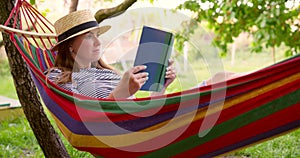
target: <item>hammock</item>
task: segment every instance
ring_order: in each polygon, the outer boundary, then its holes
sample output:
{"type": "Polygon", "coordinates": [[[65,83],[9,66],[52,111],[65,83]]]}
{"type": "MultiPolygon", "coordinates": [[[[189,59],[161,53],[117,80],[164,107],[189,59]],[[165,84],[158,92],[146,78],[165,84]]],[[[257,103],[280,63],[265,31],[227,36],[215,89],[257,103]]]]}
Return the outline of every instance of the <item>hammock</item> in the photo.
{"type": "Polygon", "coordinates": [[[80,150],[89,152],[95,155],[107,157],[116,157],[121,155],[125,157],[187,157],[209,157],[221,155],[282,134],[298,128],[300,124],[300,59],[298,56],[235,79],[229,80],[226,84],[222,83],[151,98],[124,99],[116,100],[92,98],[72,93],[61,88],[49,81],[43,73],[47,69],[53,65],[56,53],[48,50],[57,39],[52,35],[54,26],[29,4],[24,0],[19,0],[6,23],[1,27],[2,31],[9,33],[12,40],[28,65],[34,81],[45,104],[49,110],[59,128],[71,145],[80,150]],[[17,27],[17,19],[25,20],[17,27]],[[13,21],[13,26],[7,28],[9,21],[13,21]]]}

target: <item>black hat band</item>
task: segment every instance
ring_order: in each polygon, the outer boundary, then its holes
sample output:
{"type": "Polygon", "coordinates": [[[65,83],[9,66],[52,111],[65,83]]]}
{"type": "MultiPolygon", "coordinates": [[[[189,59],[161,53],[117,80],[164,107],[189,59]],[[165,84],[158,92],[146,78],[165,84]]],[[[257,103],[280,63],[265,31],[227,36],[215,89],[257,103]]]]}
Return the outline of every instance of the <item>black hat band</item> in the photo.
{"type": "Polygon", "coordinates": [[[62,41],[67,38],[74,34],[89,28],[96,27],[98,27],[99,26],[97,22],[95,21],[89,21],[91,22],[87,22],[76,26],[70,29],[58,36],[58,42],[62,41]]]}

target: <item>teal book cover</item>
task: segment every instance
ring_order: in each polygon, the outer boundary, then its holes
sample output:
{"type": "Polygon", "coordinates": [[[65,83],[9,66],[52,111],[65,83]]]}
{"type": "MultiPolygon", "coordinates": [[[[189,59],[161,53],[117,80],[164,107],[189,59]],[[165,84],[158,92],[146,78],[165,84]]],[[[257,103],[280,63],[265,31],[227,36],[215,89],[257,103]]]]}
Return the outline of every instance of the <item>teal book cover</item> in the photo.
{"type": "Polygon", "coordinates": [[[149,73],[149,78],[146,82],[141,88],[140,90],[149,91],[161,91],[165,82],[165,77],[166,69],[168,65],[168,61],[170,57],[172,50],[174,38],[173,33],[154,28],[146,26],[144,26],[141,35],[134,64],[134,66],[139,65],[145,65],[148,67],[143,71],[149,73]]]}

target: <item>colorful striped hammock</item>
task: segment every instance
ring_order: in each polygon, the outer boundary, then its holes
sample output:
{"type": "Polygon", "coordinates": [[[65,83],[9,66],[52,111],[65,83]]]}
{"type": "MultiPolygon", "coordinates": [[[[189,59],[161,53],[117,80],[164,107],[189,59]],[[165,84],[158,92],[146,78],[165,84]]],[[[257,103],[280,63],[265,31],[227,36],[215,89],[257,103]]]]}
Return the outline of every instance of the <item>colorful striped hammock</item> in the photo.
{"type": "Polygon", "coordinates": [[[120,100],[96,99],[72,93],[61,88],[49,81],[43,72],[54,64],[55,53],[46,49],[52,46],[55,39],[45,33],[53,33],[53,25],[29,4],[24,0],[19,0],[6,23],[1,28],[10,34],[12,40],[28,65],[35,83],[44,102],[64,136],[77,149],[101,156],[108,157],[172,157],[187,157],[209,157],[221,155],[267,139],[298,128],[300,124],[300,57],[296,56],[287,60],[235,79],[229,80],[226,84],[222,83],[151,98],[124,99],[120,100]],[[22,26],[17,27],[16,19],[22,19],[27,27],[25,29],[31,28],[30,33],[22,31],[22,26]],[[11,20],[15,21],[12,27],[6,27],[11,20]]]}

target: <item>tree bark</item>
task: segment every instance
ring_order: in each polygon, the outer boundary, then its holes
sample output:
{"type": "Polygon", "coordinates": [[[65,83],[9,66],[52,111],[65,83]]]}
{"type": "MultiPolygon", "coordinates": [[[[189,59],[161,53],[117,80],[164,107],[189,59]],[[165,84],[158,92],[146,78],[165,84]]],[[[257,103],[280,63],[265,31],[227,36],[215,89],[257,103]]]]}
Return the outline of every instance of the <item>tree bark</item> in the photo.
{"type": "Polygon", "coordinates": [[[137,1],[138,0],[124,0],[124,2],[115,7],[111,8],[103,9],[98,10],[95,15],[95,17],[98,23],[102,22],[104,19],[115,16],[122,14],[125,11],[137,1]]]}
{"type": "Polygon", "coordinates": [[[71,0],[70,8],[69,9],[69,13],[73,12],[77,10],[78,2],[78,0],[71,0]]]}
{"type": "MultiPolygon", "coordinates": [[[[3,39],[7,56],[8,58],[12,76],[14,80],[15,85],[17,94],[23,109],[25,115],[46,158],[47,157],[53,157],[58,158],[69,157],[69,156],[60,138],[48,120],[41,103],[37,93],[36,88],[32,80],[28,70],[21,55],[18,52],[13,43],[9,40],[9,36],[3,32],[3,39]]],[[[7,19],[12,8],[13,8],[14,0],[2,0],[0,3],[0,23],[3,24],[7,19]]]]}

